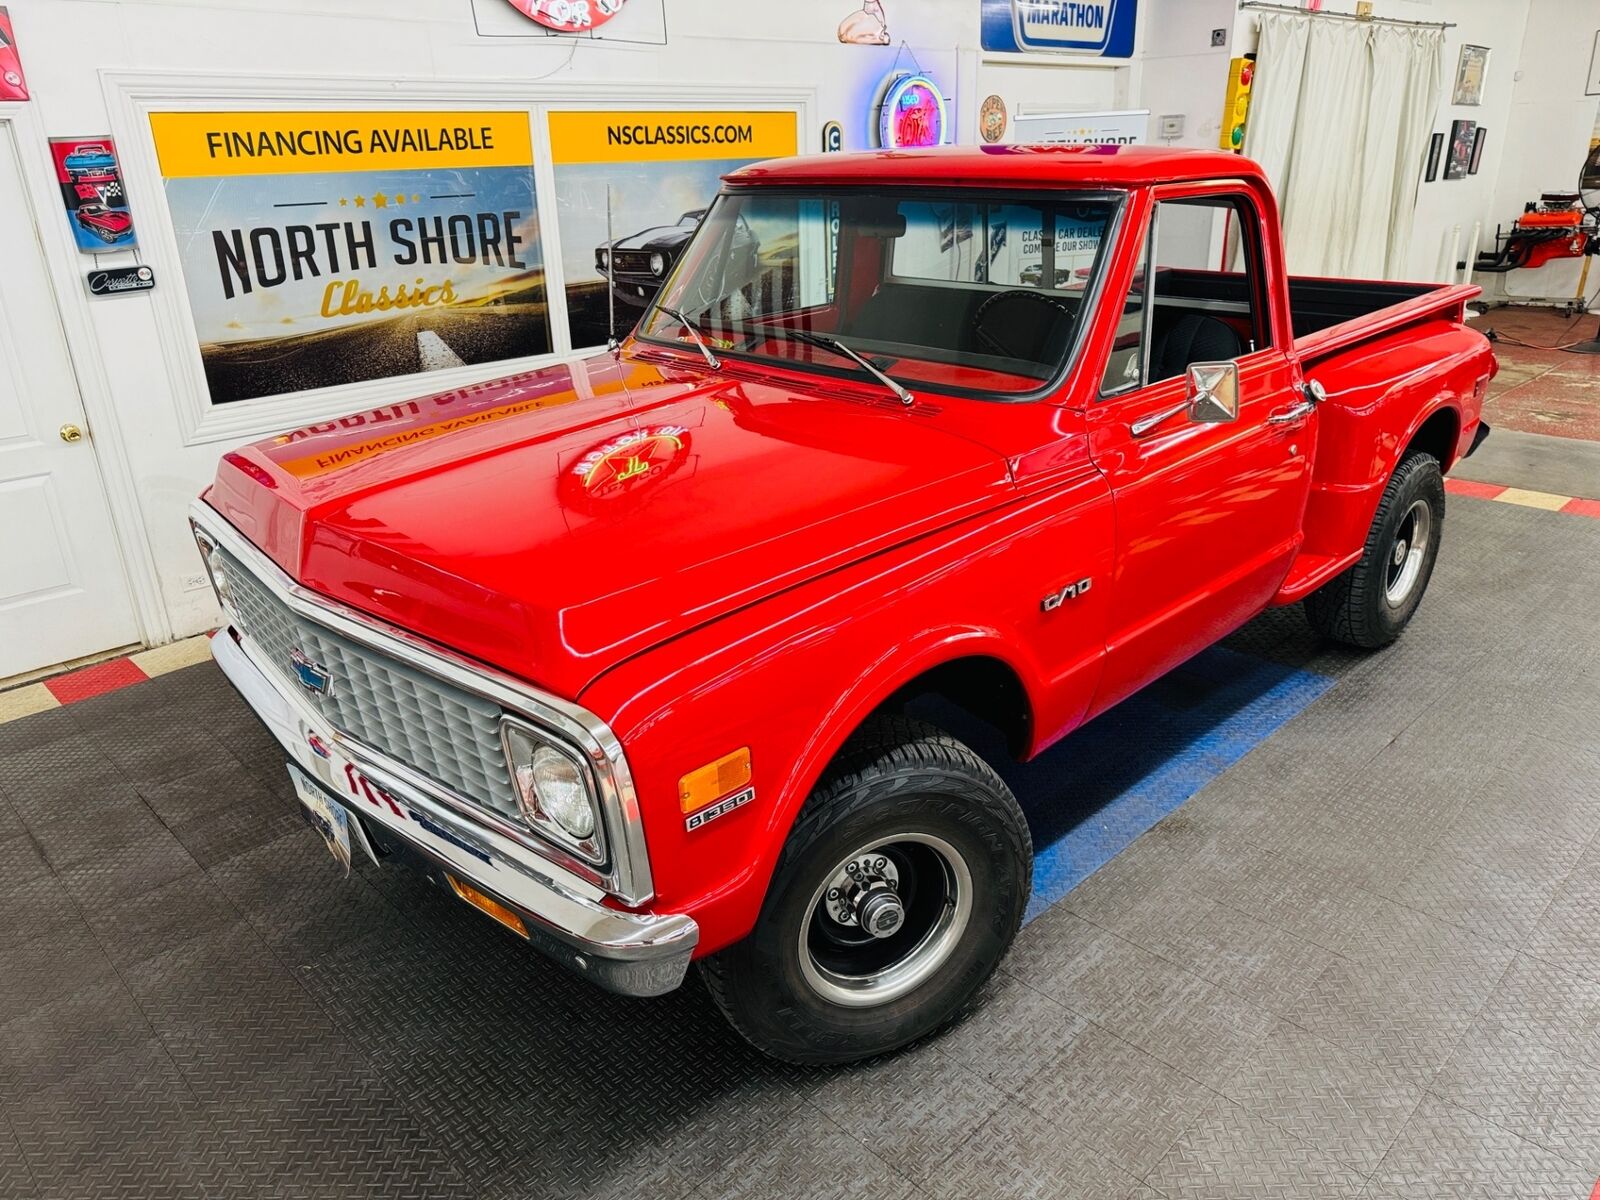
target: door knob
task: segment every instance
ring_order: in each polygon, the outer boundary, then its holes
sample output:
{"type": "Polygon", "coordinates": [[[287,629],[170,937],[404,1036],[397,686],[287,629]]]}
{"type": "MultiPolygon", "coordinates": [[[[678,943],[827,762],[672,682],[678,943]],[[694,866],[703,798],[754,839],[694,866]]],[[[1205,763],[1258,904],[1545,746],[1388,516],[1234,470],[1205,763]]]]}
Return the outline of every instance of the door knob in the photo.
{"type": "Polygon", "coordinates": [[[71,423],[67,423],[60,426],[59,435],[64,442],[75,443],[82,439],[83,433],[78,425],[71,423]]]}

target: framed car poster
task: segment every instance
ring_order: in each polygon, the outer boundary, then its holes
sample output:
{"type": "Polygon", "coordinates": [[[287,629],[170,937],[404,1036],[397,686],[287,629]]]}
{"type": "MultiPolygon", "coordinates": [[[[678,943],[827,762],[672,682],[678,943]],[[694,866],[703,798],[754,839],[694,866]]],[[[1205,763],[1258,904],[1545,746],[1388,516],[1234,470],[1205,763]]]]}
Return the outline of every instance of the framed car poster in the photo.
{"type": "Polygon", "coordinates": [[[1464,178],[1469,172],[1475,138],[1476,123],[1469,120],[1454,120],[1452,124],[1444,176],[1445,180],[1456,180],[1464,178]]]}
{"type": "Polygon", "coordinates": [[[29,99],[29,92],[24,76],[21,60],[8,10],[4,5],[0,5],[0,101],[25,101],[29,99]]]}
{"type": "Polygon", "coordinates": [[[90,137],[50,139],[51,154],[69,223],[78,248],[86,254],[132,249],[136,244],[133,219],[128,209],[119,166],[111,139],[107,134],[90,137]]]}
{"type": "Polygon", "coordinates": [[[552,350],[529,120],[521,111],[430,111],[152,112],[150,122],[211,403],[218,404],[517,359],[552,350]]]}
{"type": "Polygon", "coordinates": [[[1457,70],[1451,103],[1461,106],[1481,106],[1490,51],[1488,47],[1465,44],[1460,49],[1457,70]]]}
{"type": "Polygon", "coordinates": [[[1475,175],[1479,173],[1483,153],[1486,134],[1486,128],[1480,125],[1475,130],[1469,162],[1469,174],[1475,175]]]}
{"type": "MultiPolygon", "coordinates": [[[[751,162],[798,153],[798,114],[793,109],[773,111],[551,111],[548,118],[568,322],[573,348],[599,346],[630,331],[688,244],[726,173],[751,162]]],[[[780,245],[763,244],[758,231],[749,231],[745,246],[753,260],[783,252],[780,245]]]]}

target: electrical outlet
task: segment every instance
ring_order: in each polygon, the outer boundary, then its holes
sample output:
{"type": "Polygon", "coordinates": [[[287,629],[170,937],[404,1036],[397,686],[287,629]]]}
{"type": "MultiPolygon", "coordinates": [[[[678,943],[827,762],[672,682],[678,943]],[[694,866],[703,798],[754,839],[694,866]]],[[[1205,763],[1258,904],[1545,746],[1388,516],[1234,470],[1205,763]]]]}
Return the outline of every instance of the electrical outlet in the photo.
{"type": "Polygon", "coordinates": [[[203,573],[188,574],[181,577],[180,582],[183,592],[189,592],[203,590],[210,586],[207,576],[203,573]]]}
{"type": "Polygon", "coordinates": [[[1183,136],[1185,127],[1185,114],[1173,114],[1171,115],[1162,115],[1158,118],[1159,126],[1159,137],[1166,139],[1178,138],[1183,136]]]}
{"type": "Polygon", "coordinates": [[[1211,36],[1210,43],[1212,47],[1222,47],[1227,45],[1227,30],[1224,28],[1216,28],[1211,31],[1211,36]]]}

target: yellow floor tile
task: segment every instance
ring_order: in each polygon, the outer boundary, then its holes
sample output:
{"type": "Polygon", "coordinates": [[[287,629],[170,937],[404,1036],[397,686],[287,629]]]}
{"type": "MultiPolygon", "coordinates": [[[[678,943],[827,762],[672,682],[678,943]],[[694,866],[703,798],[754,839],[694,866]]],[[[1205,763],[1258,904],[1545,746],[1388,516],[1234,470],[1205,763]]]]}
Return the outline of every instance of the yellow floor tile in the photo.
{"type": "Polygon", "coordinates": [[[132,661],[152,677],[180,669],[207,660],[211,657],[209,636],[201,635],[140,652],[131,656],[132,661]]]}
{"type": "Polygon", "coordinates": [[[43,684],[33,684],[0,693],[0,724],[60,706],[59,701],[43,684]]]}
{"type": "Polygon", "coordinates": [[[1572,497],[1514,488],[1508,488],[1494,498],[1499,501],[1558,512],[1572,497]]]}

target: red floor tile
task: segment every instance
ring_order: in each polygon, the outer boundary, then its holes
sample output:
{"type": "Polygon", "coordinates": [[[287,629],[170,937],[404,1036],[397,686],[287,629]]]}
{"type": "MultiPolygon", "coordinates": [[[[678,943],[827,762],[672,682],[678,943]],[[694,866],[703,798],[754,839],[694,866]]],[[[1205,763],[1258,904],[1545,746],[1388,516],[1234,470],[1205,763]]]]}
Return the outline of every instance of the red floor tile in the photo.
{"type": "Polygon", "coordinates": [[[1506,485],[1485,483],[1451,477],[1444,480],[1447,493],[1482,499],[1493,499],[1506,490],[1506,485]]]}
{"type": "Polygon", "coordinates": [[[136,683],[145,681],[148,677],[140,667],[127,658],[120,658],[47,679],[43,685],[63,704],[68,704],[136,683]]]}
{"type": "Polygon", "coordinates": [[[1560,512],[1573,515],[1579,515],[1596,518],[1600,518],[1600,500],[1581,498],[1574,498],[1561,508],[1560,512]]]}

